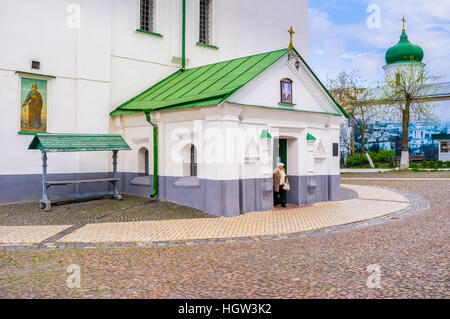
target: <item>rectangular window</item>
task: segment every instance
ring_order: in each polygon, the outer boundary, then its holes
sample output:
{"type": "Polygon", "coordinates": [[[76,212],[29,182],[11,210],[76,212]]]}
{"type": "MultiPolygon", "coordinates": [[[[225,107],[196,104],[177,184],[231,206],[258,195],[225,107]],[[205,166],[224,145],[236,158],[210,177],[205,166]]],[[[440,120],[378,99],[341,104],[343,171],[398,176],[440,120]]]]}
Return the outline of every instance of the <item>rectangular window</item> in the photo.
{"type": "Polygon", "coordinates": [[[211,9],[210,0],[200,0],[200,10],[199,31],[199,42],[202,43],[206,44],[210,44],[210,25],[211,21],[210,13],[211,9]]]}
{"type": "Polygon", "coordinates": [[[154,5],[154,1],[152,0],[140,0],[140,29],[145,31],[149,31],[152,32],[153,30],[154,18],[153,20],[154,5]]]}
{"type": "Polygon", "coordinates": [[[449,146],[448,142],[441,142],[441,148],[440,152],[443,153],[448,153],[449,151],[448,144],[449,146]]]}
{"type": "Polygon", "coordinates": [[[333,143],[333,157],[338,157],[338,143],[333,143]]]}

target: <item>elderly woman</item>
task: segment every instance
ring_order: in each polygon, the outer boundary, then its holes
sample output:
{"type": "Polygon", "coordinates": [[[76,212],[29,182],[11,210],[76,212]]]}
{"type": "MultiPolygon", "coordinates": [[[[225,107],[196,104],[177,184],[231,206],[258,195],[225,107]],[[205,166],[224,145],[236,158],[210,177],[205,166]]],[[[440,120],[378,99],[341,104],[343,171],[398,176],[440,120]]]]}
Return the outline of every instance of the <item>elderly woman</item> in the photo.
{"type": "Polygon", "coordinates": [[[274,202],[274,206],[278,206],[278,197],[280,197],[281,206],[286,208],[286,191],[284,188],[285,183],[287,183],[287,176],[284,168],[284,164],[279,162],[278,167],[278,168],[274,169],[273,176],[273,186],[274,202]]]}

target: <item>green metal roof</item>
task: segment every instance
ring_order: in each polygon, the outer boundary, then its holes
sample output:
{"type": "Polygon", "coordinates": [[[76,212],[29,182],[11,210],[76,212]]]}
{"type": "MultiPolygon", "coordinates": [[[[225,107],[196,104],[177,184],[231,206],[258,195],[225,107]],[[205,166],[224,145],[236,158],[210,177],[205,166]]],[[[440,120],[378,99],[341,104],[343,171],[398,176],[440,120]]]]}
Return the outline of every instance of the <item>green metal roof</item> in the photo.
{"type": "Polygon", "coordinates": [[[115,134],[69,134],[47,133],[37,133],[34,137],[29,146],[28,149],[38,149],[47,152],[66,152],[89,151],[99,151],[122,150],[130,150],[130,148],[121,135],[115,134]]]}
{"type": "MultiPolygon", "coordinates": [[[[287,49],[279,50],[230,60],[184,70],[179,70],[164,79],[130,100],[122,104],[109,114],[114,115],[126,114],[136,112],[149,112],[160,109],[169,108],[178,108],[194,106],[211,105],[219,104],[287,53],[287,49]]],[[[299,54],[294,48],[295,53],[299,56],[313,75],[335,103],[338,109],[347,117],[345,110],[336,102],[299,54]]]]}
{"type": "Polygon", "coordinates": [[[450,134],[433,134],[431,135],[432,139],[439,140],[450,139],[450,134]]]}

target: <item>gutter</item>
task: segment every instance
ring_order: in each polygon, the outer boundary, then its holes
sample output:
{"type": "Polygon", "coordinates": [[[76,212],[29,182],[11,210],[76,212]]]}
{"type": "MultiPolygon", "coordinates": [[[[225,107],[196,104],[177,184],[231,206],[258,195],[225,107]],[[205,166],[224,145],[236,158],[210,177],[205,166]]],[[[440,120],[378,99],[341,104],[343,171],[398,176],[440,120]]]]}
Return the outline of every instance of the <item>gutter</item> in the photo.
{"type": "Polygon", "coordinates": [[[150,112],[145,112],[146,118],[147,121],[152,125],[153,129],[153,191],[150,197],[155,197],[158,193],[158,140],[158,126],[153,122],[152,121],[150,116],[150,112]]]}
{"type": "Polygon", "coordinates": [[[186,25],[186,0],[182,0],[182,66],[181,70],[184,71],[185,69],[185,43],[186,25]]]}

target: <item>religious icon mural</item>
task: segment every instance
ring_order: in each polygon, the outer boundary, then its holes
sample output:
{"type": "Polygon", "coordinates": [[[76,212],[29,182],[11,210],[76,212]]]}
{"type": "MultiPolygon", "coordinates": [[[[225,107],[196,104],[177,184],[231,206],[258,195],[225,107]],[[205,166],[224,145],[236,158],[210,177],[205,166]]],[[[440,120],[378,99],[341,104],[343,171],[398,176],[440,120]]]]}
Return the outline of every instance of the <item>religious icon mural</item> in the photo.
{"type": "Polygon", "coordinates": [[[281,95],[281,102],[284,103],[288,103],[292,104],[292,81],[289,79],[283,79],[280,81],[281,95]]]}
{"type": "Polygon", "coordinates": [[[21,79],[21,110],[20,117],[21,123],[20,130],[23,132],[47,132],[47,80],[36,79],[23,77],[21,79]]]}

